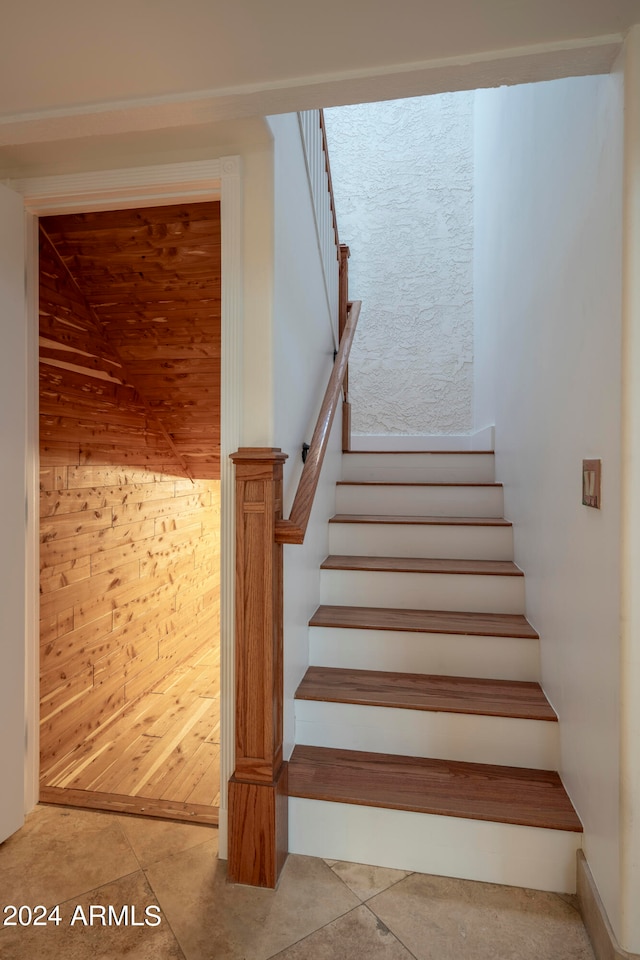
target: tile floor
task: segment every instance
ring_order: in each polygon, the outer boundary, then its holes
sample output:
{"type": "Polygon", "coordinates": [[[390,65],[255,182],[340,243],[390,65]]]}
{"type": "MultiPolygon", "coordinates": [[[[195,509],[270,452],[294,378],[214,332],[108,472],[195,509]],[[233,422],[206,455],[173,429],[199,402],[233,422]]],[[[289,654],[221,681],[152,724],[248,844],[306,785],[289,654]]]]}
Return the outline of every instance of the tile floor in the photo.
{"type": "Polygon", "coordinates": [[[0,905],[59,907],[60,924],[30,925],[28,911],[22,910],[23,926],[0,926],[0,957],[4,960],[313,960],[578,960],[593,960],[593,953],[572,897],[291,855],[276,892],[226,884],[225,863],[217,859],[217,830],[212,827],[41,805],[28,817],[25,827],[0,846],[0,905]],[[110,906],[113,918],[130,921],[108,925],[110,906]]]}

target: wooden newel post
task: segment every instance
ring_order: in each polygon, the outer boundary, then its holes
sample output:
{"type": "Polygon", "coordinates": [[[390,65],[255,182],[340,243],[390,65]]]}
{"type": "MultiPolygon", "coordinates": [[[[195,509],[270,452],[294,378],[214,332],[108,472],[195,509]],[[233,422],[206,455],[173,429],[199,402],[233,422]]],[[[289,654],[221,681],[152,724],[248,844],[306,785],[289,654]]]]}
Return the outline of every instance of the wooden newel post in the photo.
{"type": "Polygon", "coordinates": [[[235,721],[235,771],[229,782],[229,830],[228,877],[233,882],[274,888],[288,853],[287,794],[287,765],[283,761],[283,565],[282,546],[275,541],[275,524],[282,516],[282,484],[283,464],[287,457],[279,448],[241,448],[231,457],[236,469],[236,588],[235,669],[236,708],[235,721]]]}

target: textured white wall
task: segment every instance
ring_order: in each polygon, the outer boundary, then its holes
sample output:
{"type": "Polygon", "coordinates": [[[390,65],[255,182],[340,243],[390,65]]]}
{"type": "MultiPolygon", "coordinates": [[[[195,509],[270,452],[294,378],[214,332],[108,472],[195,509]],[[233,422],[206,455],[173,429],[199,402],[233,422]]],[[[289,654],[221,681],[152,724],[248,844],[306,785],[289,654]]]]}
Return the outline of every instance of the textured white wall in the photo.
{"type": "Polygon", "coordinates": [[[471,427],[473,374],[473,94],[467,92],[352,106],[325,111],[340,238],[350,246],[350,297],[363,300],[363,310],[350,364],[350,388],[354,434],[466,434],[471,427]]]}
{"type": "MultiPolygon", "coordinates": [[[[612,924],[619,935],[620,567],[621,394],[622,84],[617,74],[482,91],[476,93],[475,284],[479,425],[496,420],[497,477],[505,483],[505,515],[514,522],[516,562],[525,570],[527,616],[540,633],[543,685],[560,718],[562,776],[585,827],[585,851],[612,924]],[[581,505],[581,459],[602,458],[602,510],[581,505]]],[[[638,941],[623,946],[639,951],[638,941]]]]}

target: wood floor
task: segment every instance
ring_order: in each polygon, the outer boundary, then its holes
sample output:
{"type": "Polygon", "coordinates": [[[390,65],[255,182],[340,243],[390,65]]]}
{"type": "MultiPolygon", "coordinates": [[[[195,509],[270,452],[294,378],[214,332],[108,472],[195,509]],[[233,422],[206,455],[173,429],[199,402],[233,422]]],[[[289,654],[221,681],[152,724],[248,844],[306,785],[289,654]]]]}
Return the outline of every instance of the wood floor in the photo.
{"type": "Polygon", "coordinates": [[[41,801],[165,817],[203,823],[217,823],[220,790],[219,775],[220,731],[219,690],[219,652],[212,649],[195,656],[177,669],[174,675],[160,683],[123,712],[119,719],[105,729],[95,731],[80,745],[42,772],[41,801]]]}

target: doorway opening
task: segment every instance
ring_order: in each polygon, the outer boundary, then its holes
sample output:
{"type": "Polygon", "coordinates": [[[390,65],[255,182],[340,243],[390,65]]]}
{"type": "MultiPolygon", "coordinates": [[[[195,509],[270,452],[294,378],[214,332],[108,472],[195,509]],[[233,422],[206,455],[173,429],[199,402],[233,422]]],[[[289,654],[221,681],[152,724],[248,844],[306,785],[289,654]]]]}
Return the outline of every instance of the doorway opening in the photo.
{"type": "Polygon", "coordinates": [[[220,792],[220,748],[219,667],[221,278],[220,201],[42,217],[40,221],[40,733],[40,800],[216,824],[220,792]]]}

